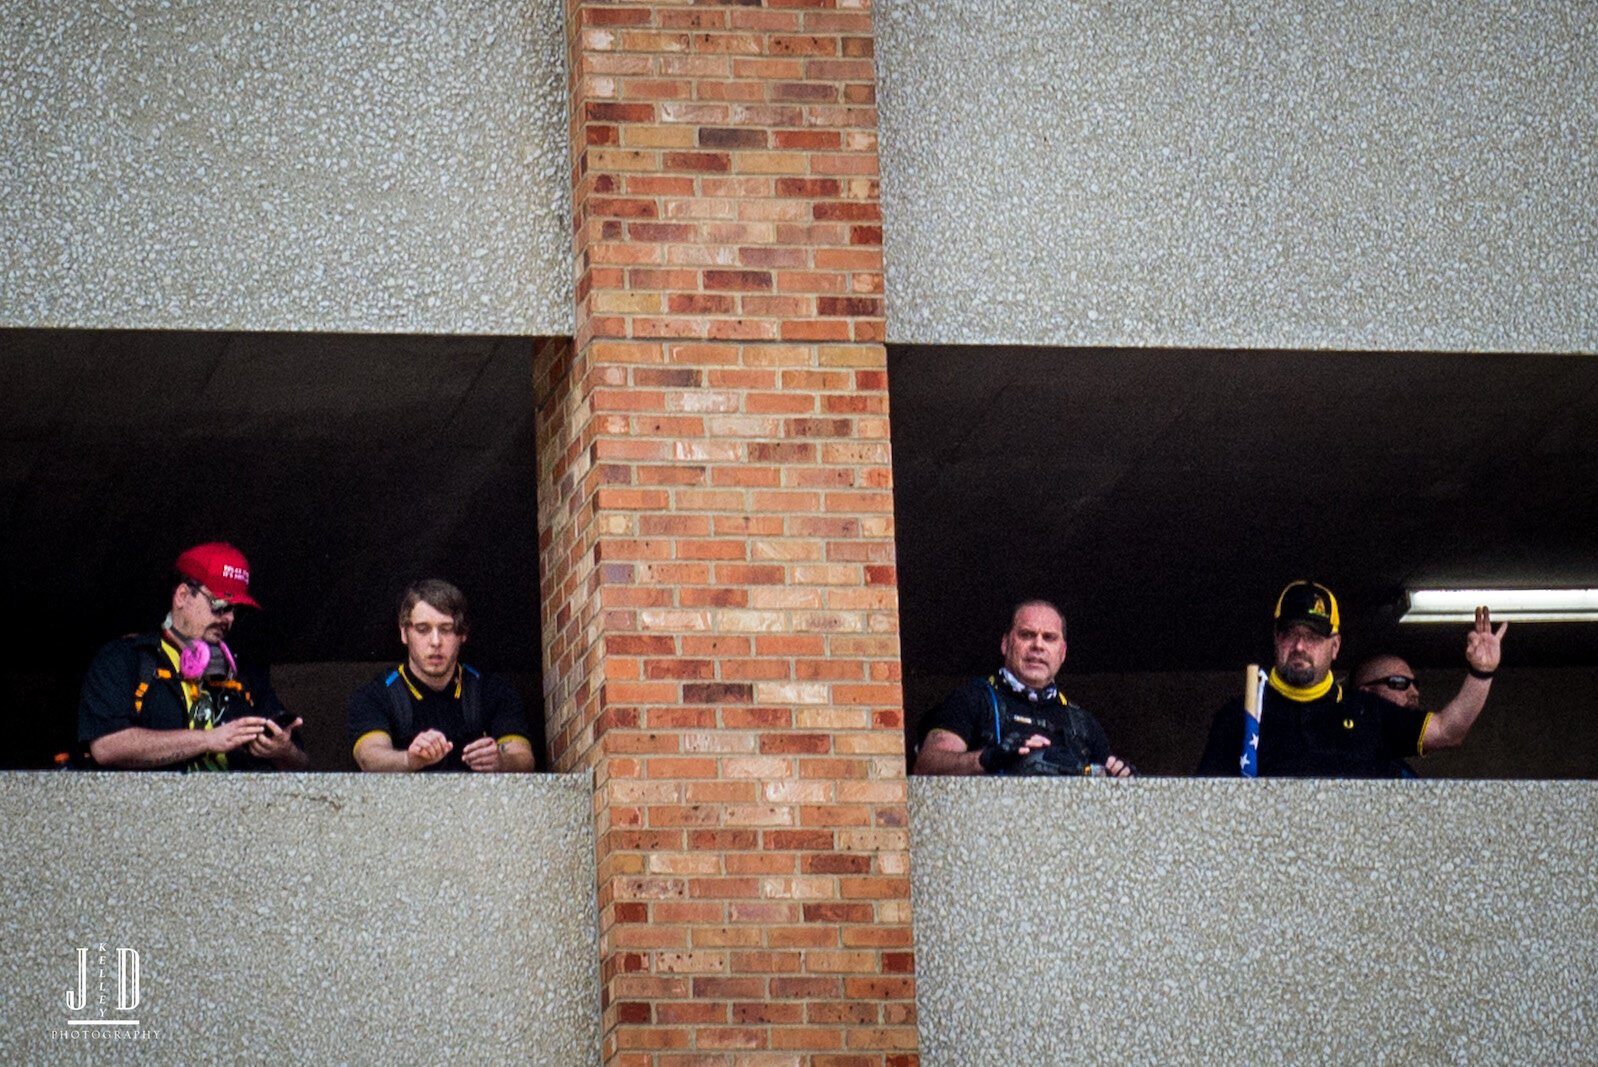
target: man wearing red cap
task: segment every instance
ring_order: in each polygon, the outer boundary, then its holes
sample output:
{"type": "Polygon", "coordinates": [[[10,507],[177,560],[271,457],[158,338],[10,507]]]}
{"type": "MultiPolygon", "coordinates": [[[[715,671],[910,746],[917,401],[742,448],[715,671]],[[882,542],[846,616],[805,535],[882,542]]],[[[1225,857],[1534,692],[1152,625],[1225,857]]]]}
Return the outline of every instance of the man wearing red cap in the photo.
{"type": "Polygon", "coordinates": [[[192,547],[177,558],[169,613],[159,631],[120,638],[103,647],[90,665],[80,696],[78,737],[91,766],[106,768],[183,770],[247,770],[302,769],[309,763],[293,732],[302,721],[288,716],[265,681],[255,682],[243,676],[225,640],[239,606],[260,607],[248,592],[250,571],[244,555],[230,544],[215,542],[192,547]]]}
{"type": "Polygon", "coordinates": [[[1401,705],[1357,688],[1346,689],[1335,682],[1330,669],[1341,646],[1340,611],[1334,595],[1321,583],[1305,580],[1287,585],[1275,608],[1274,664],[1264,683],[1257,726],[1251,729],[1242,698],[1233,701],[1217,712],[1198,771],[1199,775],[1372,778],[1400,776],[1406,758],[1460,745],[1484,706],[1492,675],[1499,663],[1505,622],[1494,631],[1486,607],[1477,609],[1474,629],[1468,633],[1465,652],[1469,674],[1455,699],[1435,714],[1422,711],[1417,702],[1401,705]]]}

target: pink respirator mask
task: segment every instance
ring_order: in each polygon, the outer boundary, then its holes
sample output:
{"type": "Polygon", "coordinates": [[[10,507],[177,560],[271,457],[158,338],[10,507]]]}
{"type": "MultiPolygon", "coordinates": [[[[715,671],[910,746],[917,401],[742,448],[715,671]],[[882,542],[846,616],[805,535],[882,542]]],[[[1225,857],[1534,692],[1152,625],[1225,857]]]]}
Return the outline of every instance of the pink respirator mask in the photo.
{"type": "MultiPolygon", "coordinates": [[[[195,641],[185,646],[180,654],[179,669],[184,680],[195,681],[203,678],[212,660],[211,648],[205,641],[195,641]]],[[[217,646],[225,659],[230,677],[237,674],[236,660],[225,642],[218,642],[217,646]]]]}

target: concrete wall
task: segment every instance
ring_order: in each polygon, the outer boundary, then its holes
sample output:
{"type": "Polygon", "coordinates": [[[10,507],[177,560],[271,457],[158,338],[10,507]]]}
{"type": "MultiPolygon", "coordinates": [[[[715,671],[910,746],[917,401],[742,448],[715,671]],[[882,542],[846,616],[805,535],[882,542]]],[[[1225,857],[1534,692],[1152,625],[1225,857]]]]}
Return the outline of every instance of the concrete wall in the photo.
{"type": "MultiPolygon", "coordinates": [[[[1596,160],[1584,147],[1598,135],[1598,14],[1577,0],[1535,8],[1361,3],[1304,10],[1261,4],[1111,8],[1030,0],[881,0],[876,7],[890,338],[904,342],[1598,351],[1596,160]]],[[[572,327],[562,5],[472,2],[421,10],[374,2],[286,3],[265,11],[195,2],[64,5],[13,3],[0,33],[0,137],[15,149],[0,159],[0,325],[566,334],[572,327]]]]}
{"type": "Polygon", "coordinates": [[[1598,787],[1590,783],[1392,783],[914,779],[910,790],[921,1051],[927,1067],[1065,1063],[1591,1063],[1598,1057],[1598,787]]]}
{"type": "Polygon", "coordinates": [[[1037,0],[877,0],[876,16],[890,341],[922,343],[1524,351],[1598,351],[1598,181],[1598,9],[1579,0],[1526,6],[1443,2],[1096,4],[1037,0]]]}
{"type": "Polygon", "coordinates": [[[7,4],[0,25],[0,143],[0,325],[143,328],[550,334],[570,333],[572,319],[563,6],[556,0],[512,4],[472,0],[423,7],[372,0],[231,5],[190,0],[68,4],[21,0],[7,4]]]}
{"type": "Polygon", "coordinates": [[[430,777],[16,773],[0,777],[0,939],[7,959],[0,985],[0,1062],[100,1061],[108,1050],[138,1051],[138,1062],[521,1062],[562,1065],[598,1062],[598,988],[590,786],[586,776],[430,777]],[[91,957],[90,1005],[73,1013],[65,998],[77,989],[77,948],[108,947],[107,1006],[97,1005],[99,966],[91,957]],[[132,1012],[118,1011],[117,947],[139,954],[140,1002],[132,1012]],[[138,1020],[139,1026],[68,1027],[71,1019],[138,1020]]]}

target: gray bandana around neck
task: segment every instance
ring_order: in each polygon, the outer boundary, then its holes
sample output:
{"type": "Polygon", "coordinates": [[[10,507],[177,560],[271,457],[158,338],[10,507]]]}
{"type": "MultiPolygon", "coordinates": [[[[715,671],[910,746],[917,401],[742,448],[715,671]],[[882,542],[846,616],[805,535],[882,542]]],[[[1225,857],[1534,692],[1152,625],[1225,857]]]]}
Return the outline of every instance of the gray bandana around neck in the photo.
{"type": "Polygon", "coordinates": [[[1052,682],[1041,689],[1033,689],[1021,681],[1009,671],[1007,667],[1001,667],[998,673],[999,676],[1013,692],[1033,703],[1041,703],[1054,701],[1058,694],[1057,686],[1052,682]]]}

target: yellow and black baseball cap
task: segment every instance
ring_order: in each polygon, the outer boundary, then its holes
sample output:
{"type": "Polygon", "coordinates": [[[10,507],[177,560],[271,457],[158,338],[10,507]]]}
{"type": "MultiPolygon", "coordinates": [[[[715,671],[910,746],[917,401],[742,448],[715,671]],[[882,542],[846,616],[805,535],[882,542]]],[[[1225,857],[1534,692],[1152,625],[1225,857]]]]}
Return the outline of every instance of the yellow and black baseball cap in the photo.
{"type": "Polygon", "coordinates": [[[1284,588],[1276,604],[1274,618],[1277,632],[1297,624],[1305,625],[1324,636],[1336,635],[1340,630],[1340,612],[1335,596],[1324,585],[1307,579],[1293,582],[1284,588]]]}

